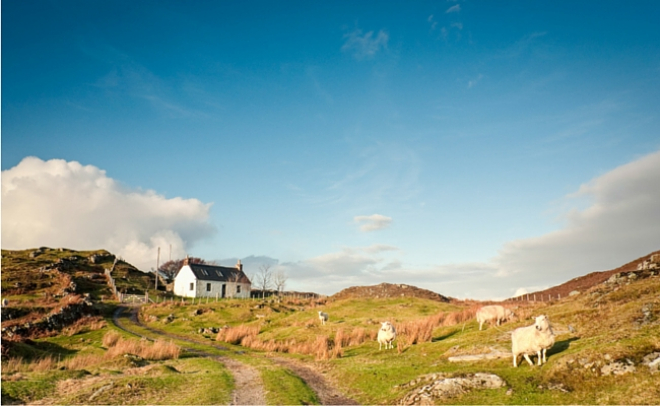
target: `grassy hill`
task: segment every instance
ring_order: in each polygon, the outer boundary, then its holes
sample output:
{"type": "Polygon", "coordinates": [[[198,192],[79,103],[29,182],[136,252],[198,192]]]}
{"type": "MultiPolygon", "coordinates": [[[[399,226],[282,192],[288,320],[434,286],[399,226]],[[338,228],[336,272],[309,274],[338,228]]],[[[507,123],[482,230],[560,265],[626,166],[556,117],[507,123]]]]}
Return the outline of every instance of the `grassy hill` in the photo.
{"type": "MultiPolygon", "coordinates": [[[[443,301],[411,296],[381,295],[301,299],[295,298],[252,300],[167,301],[142,307],[139,316],[144,326],[132,326],[142,334],[158,339],[155,330],[170,334],[169,340],[183,347],[235,358],[258,369],[268,391],[268,404],[315,403],[319,401],[302,380],[281,364],[281,359],[302,363],[318,371],[343,393],[362,404],[460,403],[465,404],[660,404],[660,372],[658,368],[660,353],[660,277],[656,271],[638,273],[614,273],[605,280],[582,289],[580,294],[546,302],[506,302],[520,316],[516,320],[480,331],[473,317],[480,303],[472,301],[443,301]],[[512,367],[510,332],[517,327],[531,324],[531,316],[548,314],[557,338],[545,365],[531,367],[523,360],[517,369],[512,367]],[[449,393],[436,390],[453,378],[473,379],[477,374],[495,374],[507,384],[497,389],[471,389],[464,385],[449,393]],[[375,338],[381,321],[390,320],[397,328],[398,335],[394,349],[379,351],[375,338]],[[329,322],[322,326],[317,318],[319,309],[330,314],[329,322]]],[[[112,332],[118,332],[107,315],[105,325],[71,334],[40,338],[20,344],[18,353],[2,358],[2,403],[23,402],[103,404],[120,398],[124,404],[226,404],[233,382],[226,368],[192,352],[182,352],[178,358],[133,360],[116,354],[104,340],[112,332]]],[[[120,332],[127,341],[130,335],[120,332]]]]}

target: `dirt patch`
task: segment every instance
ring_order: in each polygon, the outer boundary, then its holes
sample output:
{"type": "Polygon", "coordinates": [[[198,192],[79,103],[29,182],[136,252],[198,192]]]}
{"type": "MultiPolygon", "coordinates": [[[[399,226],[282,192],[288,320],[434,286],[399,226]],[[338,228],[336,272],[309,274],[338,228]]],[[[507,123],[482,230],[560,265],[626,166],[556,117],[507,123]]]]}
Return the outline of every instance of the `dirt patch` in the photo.
{"type": "Polygon", "coordinates": [[[234,377],[235,385],[235,389],[232,395],[231,405],[265,405],[266,403],[264,387],[261,377],[258,371],[254,368],[233,359],[224,357],[217,357],[218,361],[224,364],[230,371],[234,377]]]}
{"type": "Polygon", "coordinates": [[[317,395],[322,405],[359,405],[356,401],[343,395],[339,390],[330,385],[322,374],[305,365],[295,361],[279,358],[273,358],[274,362],[291,370],[303,380],[317,395]]]}
{"type": "Polygon", "coordinates": [[[402,284],[398,284],[380,283],[382,284],[371,286],[358,286],[345,289],[329,298],[333,300],[373,298],[386,298],[413,297],[433,300],[443,302],[449,302],[453,299],[428,290],[409,285],[402,284]]]}

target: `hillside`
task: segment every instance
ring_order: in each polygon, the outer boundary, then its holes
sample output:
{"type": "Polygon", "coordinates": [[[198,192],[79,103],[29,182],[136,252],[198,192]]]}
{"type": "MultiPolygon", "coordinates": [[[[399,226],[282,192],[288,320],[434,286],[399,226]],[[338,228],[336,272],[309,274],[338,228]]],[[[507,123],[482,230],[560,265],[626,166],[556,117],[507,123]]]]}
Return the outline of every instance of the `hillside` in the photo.
{"type": "Polygon", "coordinates": [[[98,304],[116,299],[106,276],[106,269],[112,269],[112,274],[118,291],[124,293],[144,294],[145,290],[153,285],[153,276],[142,272],[105,250],[77,251],[64,248],[41,247],[36,249],[20,250],[2,250],[2,259],[1,288],[3,300],[7,300],[7,305],[2,307],[2,327],[3,351],[6,351],[5,340],[20,340],[39,336],[56,334],[66,328],[77,323],[82,317],[98,315],[100,312],[98,304]]]}
{"type": "Polygon", "coordinates": [[[376,298],[402,298],[400,297],[426,299],[443,302],[450,302],[452,299],[431,291],[413,286],[402,284],[382,283],[378,285],[368,286],[357,286],[348,288],[341,291],[330,297],[331,300],[357,299],[376,298]]]}
{"type": "MultiPolygon", "coordinates": [[[[594,272],[578,277],[559,285],[540,291],[530,293],[530,296],[535,294],[541,297],[557,297],[557,295],[564,297],[575,291],[579,292],[583,292],[595,286],[604,282],[617,273],[623,273],[627,274],[632,272],[637,271],[638,265],[645,261],[649,261],[651,257],[660,255],[660,251],[655,251],[619,267],[608,271],[594,272]]],[[[660,271],[659,269],[655,271],[660,271]]]]}
{"type": "Polygon", "coordinates": [[[660,404],[660,275],[646,271],[641,277],[619,276],[595,285],[579,294],[547,302],[515,302],[517,318],[499,326],[487,325],[482,332],[473,317],[480,303],[460,301],[447,302],[436,298],[418,298],[400,293],[430,294],[422,289],[388,284],[354,288],[328,299],[287,297],[273,300],[165,301],[135,308],[135,313],[124,311],[121,322],[126,330],[119,330],[110,312],[105,314],[106,326],[25,341],[2,359],[2,404],[115,404],[119,398],[125,404],[229,404],[248,369],[252,390],[264,394],[260,404],[330,404],[322,387],[331,387],[344,404],[581,404],[660,404]],[[515,369],[510,355],[512,330],[530,324],[530,317],[540,314],[549,316],[556,338],[543,366],[530,366],[523,359],[515,369]],[[398,331],[393,350],[380,350],[376,339],[381,321],[390,320],[398,331]],[[160,344],[179,345],[181,356],[147,352],[160,344]],[[319,309],[331,315],[326,325],[319,322],[319,309]],[[323,385],[315,385],[310,376],[318,377],[323,385]],[[136,334],[156,341],[140,340],[136,334]]]}

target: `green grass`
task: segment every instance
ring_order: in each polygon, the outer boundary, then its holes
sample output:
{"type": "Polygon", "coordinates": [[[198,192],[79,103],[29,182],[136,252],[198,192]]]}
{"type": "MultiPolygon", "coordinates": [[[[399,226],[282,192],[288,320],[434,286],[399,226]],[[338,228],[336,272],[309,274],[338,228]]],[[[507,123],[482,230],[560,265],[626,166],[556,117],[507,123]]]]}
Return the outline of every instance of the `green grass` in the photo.
{"type": "Polygon", "coordinates": [[[267,395],[267,404],[272,405],[288,405],[311,404],[321,404],[316,395],[305,383],[302,379],[287,369],[274,366],[270,366],[261,370],[261,375],[267,395]]]}

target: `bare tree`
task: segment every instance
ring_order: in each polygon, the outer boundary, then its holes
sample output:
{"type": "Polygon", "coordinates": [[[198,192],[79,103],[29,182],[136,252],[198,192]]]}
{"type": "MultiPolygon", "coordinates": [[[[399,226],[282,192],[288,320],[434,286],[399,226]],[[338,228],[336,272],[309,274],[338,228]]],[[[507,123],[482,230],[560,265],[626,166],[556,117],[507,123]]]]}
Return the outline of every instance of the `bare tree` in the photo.
{"type": "MultiPolygon", "coordinates": [[[[185,259],[177,259],[168,261],[160,265],[159,269],[171,282],[175,277],[176,275],[182,267],[185,259]]],[[[212,265],[216,264],[213,261],[209,262],[201,258],[193,257],[189,257],[189,263],[194,264],[208,265],[212,265]]]]}
{"type": "Polygon", "coordinates": [[[271,269],[271,265],[263,264],[259,267],[259,271],[254,275],[254,282],[257,289],[262,291],[262,298],[265,298],[265,291],[270,288],[273,282],[273,274],[271,269]]]}
{"type": "Polygon", "coordinates": [[[275,272],[275,273],[273,277],[273,283],[275,286],[278,296],[279,297],[283,291],[288,278],[285,271],[281,269],[280,269],[275,272]]]}

